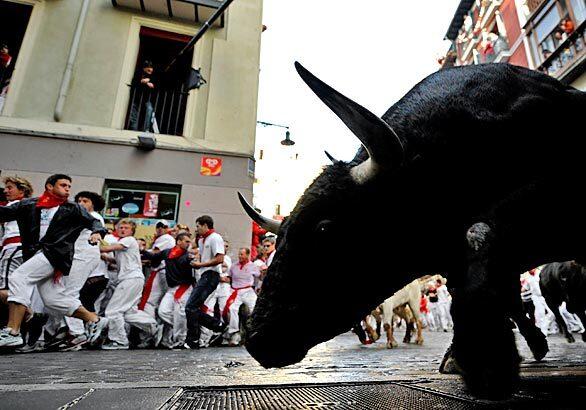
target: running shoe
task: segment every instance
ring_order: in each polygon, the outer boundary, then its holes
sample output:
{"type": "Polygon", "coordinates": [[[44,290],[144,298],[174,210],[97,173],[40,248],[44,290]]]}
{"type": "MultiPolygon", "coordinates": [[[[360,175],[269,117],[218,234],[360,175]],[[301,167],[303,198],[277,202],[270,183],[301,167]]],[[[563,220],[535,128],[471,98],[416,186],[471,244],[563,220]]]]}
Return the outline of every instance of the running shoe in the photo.
{"type": "Polygon", "coordinates": [[[18,335],[14,335],[10,333],[11,329],[6,327],[0,330],[0,347],[18,347],[23,346],[24,342],[20,333],[18,335]]]}
{"type": "Polygon", "coordinates": [[[91,344],[95,343],[101,335],[102,331],[106,328],[108,323],[108,319],[104,317],[100,317],[98,322],[91,322],[86,325],[86,333],[88,341],[91,344]]]}
{"type": "Polygon", "coordinates": [[[129,345],[116,342],[108,342],[110,343],[103,344],[101,348],[103,349],[101,350],[127,350],[129,349],[129,345]]]}

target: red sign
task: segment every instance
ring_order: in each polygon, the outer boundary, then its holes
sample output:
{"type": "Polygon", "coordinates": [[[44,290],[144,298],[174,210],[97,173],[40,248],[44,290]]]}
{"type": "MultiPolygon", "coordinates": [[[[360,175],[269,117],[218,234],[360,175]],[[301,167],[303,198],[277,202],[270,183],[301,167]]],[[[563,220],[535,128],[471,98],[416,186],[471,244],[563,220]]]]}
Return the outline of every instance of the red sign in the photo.
{"type": "Polygon", "coordinates": [[[204,176],[220,176],[222,169],[222,159],[215,157],[209,157],[203,156],[201,162],[200,174],[204,176]]]}
{"type": "Polygon", "coordinates": [[[155,193],[149,193],[145,193],[145,198],[143,210],[143,215],[146,217],[156,217],[158,212],[159,194],[155,193]]]}

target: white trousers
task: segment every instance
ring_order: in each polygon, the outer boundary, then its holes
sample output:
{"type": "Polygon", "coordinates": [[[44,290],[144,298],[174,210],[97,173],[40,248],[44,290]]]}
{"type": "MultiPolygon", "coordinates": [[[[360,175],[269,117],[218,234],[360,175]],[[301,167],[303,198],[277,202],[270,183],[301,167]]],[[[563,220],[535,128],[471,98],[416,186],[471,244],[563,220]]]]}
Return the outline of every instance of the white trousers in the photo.
{"type": "Polygon", "coordinates": [[[79,298],[75,298],[66,292],[65,282],[63,277],[54,282],[54,268],[50,263],[42,252],[39,252],[13,272],[9,292],[8,301],[24,305],[30,308],[32,293],[35,285],[48,313],[71,316],[81,305],[79,298]]]}
{"type": "Polygon", "coordinates": [[[239,310],[241,305],[243,304],[247,306],[250,312],[254,309],[257,299],[257,295],[253,288],[247,288],[238,290],[236,298],[229,308],[230,315],[229,324],[229,334],[233,334],[239,332],[240,329],[239,324],[239,310]]]}
{"type": "Polygon", "coordinates": [[[144,278],[130,278],[119,281],[109,302],[105,311],[105,315],[108,319],[108,337],[111,341],[126,345],[128,344],[128,339],[125,327],[125,323],[135,326],[151,335],[155,334],[157,323],[154,318],[145,312],[138,309],[138,302],[140,301],[144,284],[144,278]]]}
{"type": "Polygon", "coordinates": [[[179,287],[178,285],[177,287],[169,288],[165,294],[159,305],[158,312],[159,317],[165,324],[165,331],[162,343],[166,346],[170,346],[182,344],[185,342],[187,333],[187,322],[185,310],[185,306],[188,300],[193,288],[189,287],[181,297],[179,300],[175,300],[175,293],[179,287]]]}
{"type": "MultiPolygon", "coordinates": [[[[166,293],[168,289],[165,273],[165,268],[156,273],[156,276],[153,282],[151,290],[146,303],[144,307],[144,312],[148,314],[154,318],[156,318],[157,310],[162,299],[166,293]]],[[[151,275],[155,274],[151,271],[151,275]]]]}
{"type": "MultiPolygon", "coordinates": [[[[72,297],[79,299],[80,291],[89,276],[98,266],[100,262],[100,254],[98,246],[94,248],[84,249],[75,253],[70,273],[68,276],[63,278],[67,294],[72,297]]],[[[69,317],[65,317],[60,314],[55,315],[51,314],[45,327],[50,334],[54,334],[63,324],[66,324],[71,335],[79,336],[85,333],[84,322],[80,319],[69,317]]]]}
{"type": "Polygon", "coordinates": [[[0,251],[0,289],[9,289],[12,274],[23,262],[22,250],[17,246],[5,248],[0,251]]]}
{"type": "Polygon", "coordinates": [[[431,313],[433,316],[435,326],[435,330],[440,331],[442,330],[447,331],[449,328],[449,322],[448,317],[446,314],[446,305],[438,302],[432,302],[429,304],[431,313]]]}

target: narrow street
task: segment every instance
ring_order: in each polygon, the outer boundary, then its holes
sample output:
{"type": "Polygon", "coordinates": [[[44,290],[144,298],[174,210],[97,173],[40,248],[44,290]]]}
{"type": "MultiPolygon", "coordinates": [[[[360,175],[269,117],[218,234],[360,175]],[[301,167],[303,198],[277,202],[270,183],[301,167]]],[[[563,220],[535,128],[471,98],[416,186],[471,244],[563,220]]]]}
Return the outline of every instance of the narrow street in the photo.
{"type": "MultiPolygon", "coordinates": [[[[578,399],[586,387],[585,345],[578,334],[576,343],[570,345],[559,335],[549,335],[550,352],[542,363],[534,362],[523,340],[518,340],[521,353],[525,359],[522,366],[523,380],[522,390],[506,403],[493,403],[478,401],[468,394],[458,377],[438,374],[437,369],[444,351],[451,339],[451,333],[424,332],[425,342],[423,346],[400,344],[398,349],[388,350],[381,341],[369,346],[361,346],[353,333],[346,333],[313,349],[301,363],[281,369],[263,369],[247,353],[243,347],[233,348],[223,347],[203,349],[197,351],[181,350],[87,351],[65,353],[43,353],[23,355],[4,355],[1,362],[0,409],[110,408],[115,409],[199,408],[209,407],[180,407],[172,401],[191,388],[212,387],[224,390],[238,386],[280,386],[326,384],[330,386],[347,383],[391,382],[446,398],[466,400],[467,408],[488,405],[509,408],[524,408],[532,403],[531,408],[551,408],[548,403],[561,397],[566,401],[555,408],[573,408],[567,404],[574,393],[578,399]]],[[[242,408],[266,408],[261,406],[246,406],[242,408]]],[[[273,403],[274,408],[281,407],[273,403]]]]}

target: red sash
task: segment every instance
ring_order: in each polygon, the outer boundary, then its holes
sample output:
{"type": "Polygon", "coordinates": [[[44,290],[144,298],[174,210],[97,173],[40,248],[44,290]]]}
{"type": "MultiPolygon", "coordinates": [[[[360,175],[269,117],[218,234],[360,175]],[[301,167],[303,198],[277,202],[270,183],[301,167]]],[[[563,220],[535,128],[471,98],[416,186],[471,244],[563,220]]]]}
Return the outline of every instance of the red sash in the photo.
{"type": "Polygon", "coordinates": [[[233,291],[229,298],[227,299],[225,307],[221,315],[225,318],[227,318],[230,306],[232,305],[236,298],[238,294],[238,291],[241,290],[245,289],[252,288],[252,285],[251,285],[239,288],[233,288],[232,287],[233,291]]]}
{"type": "Polygon", "coordinates": [[[191,284],[181,284],[175,292],[174,294],[174,298],[175,302],[179,302],[182,297],[185,293],[191,286],[191,284]]]}
{"type": "Polygon", "coordinates": [[[14,237],[8,238],[3,241],[2,246],[5,246],[9,244],[14,244],[21,243],[21,238],[20,236],[16,236],[14,237]]]}
{"type": "Polygon", "coordinates": [[[138,308],[140,310],[144,310],[144,308],[150,296],[152,290],[153,284],[158,272],[158,270],[152,270],[150,275],[145,285],[141,299],[139,303],[138,308]]]}

